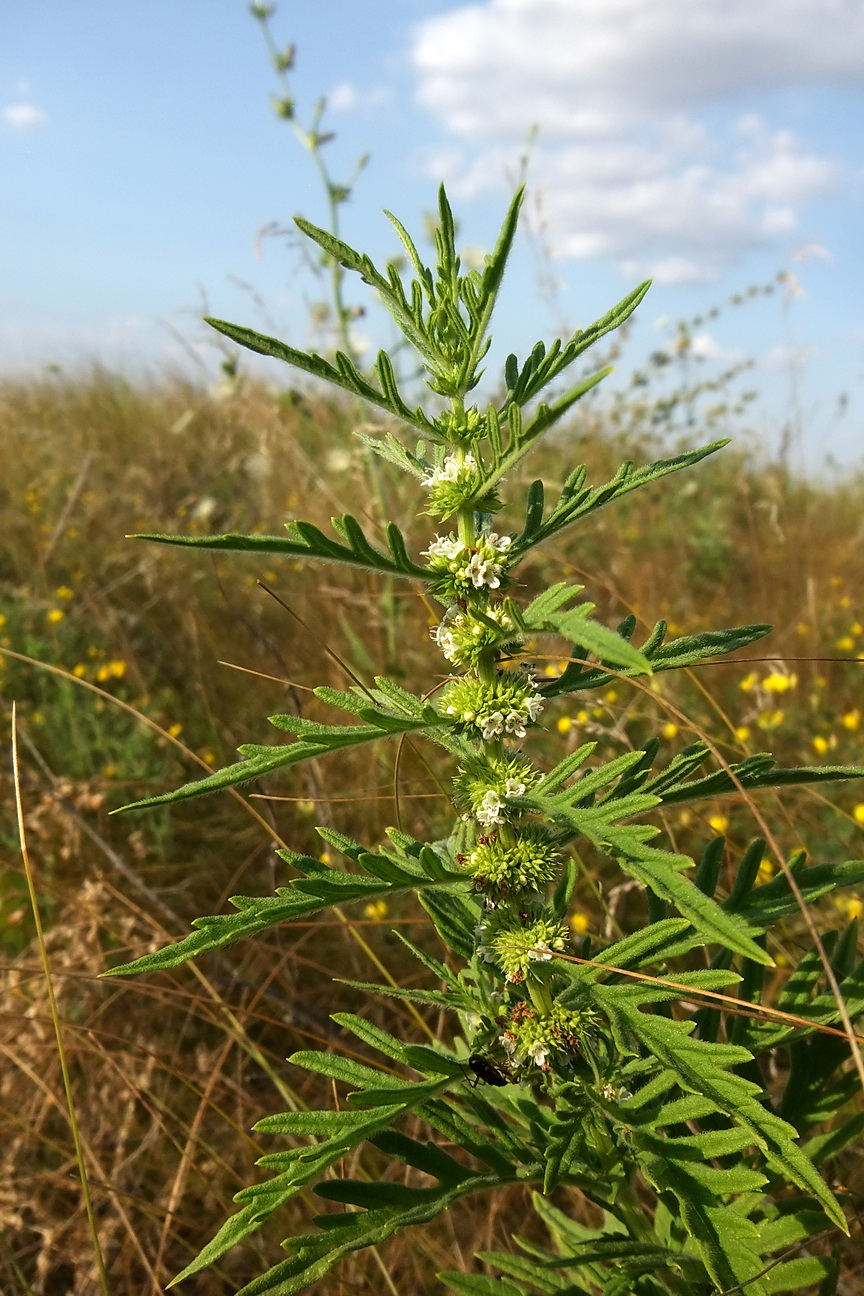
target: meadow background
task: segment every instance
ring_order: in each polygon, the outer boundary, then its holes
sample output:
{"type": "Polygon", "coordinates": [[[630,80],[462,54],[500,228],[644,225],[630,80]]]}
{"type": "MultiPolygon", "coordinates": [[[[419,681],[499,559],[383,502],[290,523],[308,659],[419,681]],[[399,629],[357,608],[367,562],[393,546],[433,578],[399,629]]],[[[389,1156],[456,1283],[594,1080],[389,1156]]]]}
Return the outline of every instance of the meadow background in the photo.
{"type": "MultiPolygon", "coordinates": [[[[392,933],[400,927],[421,944],[428,938],[424,912],[411,901],[275,932],[175,972],[124,983],[99,981],[100,971],[185,933],[193,916],[225,909],[229,895],[266,892],[283,881],[273,844],[321,854],[316,822],[374,842],[391,823],[426,837],[447,821],[446,776],[424,750],[338,755],[235,793],[123,818],[109,811],[230,761],[238,743],[267,740],[266,714],[288,709],[326,718],[308,689],[384,672],[422,690],[440,663],[427,634],[436,612],[409,585],[299,563],[171,551],[124,538],[128,532],[272,531],[296,515],[320,524],[349,510],[374,528],[392,516],[419,549],[431,534],[414,493],[351,434],[383,427],[378,415],[222,351],[208,368],[141,348],[142,365],[105,350],[99,332],[111,309],[97,299],[82,327],[92,361],[68,351],[75,320],[32,350],[36,316],[25,319],[23,363],[0,378],[0,681],[4,702],[0,740],[9,751],[11,700],[17,701],[27,829],[97,1215],[114,1293],[158,1293],[219,1223],[269,1144],[249,1129],[263,1114],[312,1099],[284,1058],[300,1046],[350,1047],[328,1015],[364,1002],[332,975],[407,983],[415,974],[392,933]]],[[[864,763],[864,468],[855,434],[855,319],[843,317],[847,372],[838,374],[836,352],[815,379],[816,404],[801,396],[807,347],[790,348],[787,325],[765,338],[763,306],[798,309],[799,281],[783,265],[791,244],[761,246],[756,263],[729,249],[722,276],[664,302],[686,313],[610,348],[621,374],[611,394],[594,396],[532,456],[527,472],[553,489],[580,460],[598,483],[626,456],[640,462],[730,434],[734,441],[717,459],[610,507],[534,558],[522,594],[552,580],[580,580],[609,625],[635,613],[644,632],[662,615],[675,633],[767,620],[776,630],[743,658],[656,682],[648,692],[626,683],[548,707],[537,741],[556,755],[601,732],[626,751],[658,732],[674,750],[706,732],[728,758],[771,748],[783,764],[864,763]],[[785,348],[784,366],[759,364],[770,349],[785,348]],[[841,464],[823,462],[841,444],[841,464]]],[[[9,761],[0,771],[0,1289],[16,1296],[87,1296],[100,1290],[83,1211],[49,1010],[20,859],[9,761]]],[[[469,1267],[474,1250],[506,1245],[525,1220],[518,1189],[490,1203],[465,1204],[434,1226],[345,1264],[326,1290],[434,1293],[437,1269],[469,1267]]],[[[786,852],[804,846],[815,861],[860,858],[864,848],[864,785],[760,795],[786,852]]],[[[612,866],[586,853],[571,920],[573,931],[607,938],[640,918],[612,866]]],[[[182,1288],[192,1296],[226,1296],[279,1257],[278,1241],[317,1212],[310,1192],[273,1228],[182,1288]]],[[[699,812],[681,809],[663,822],[674,848],[697,853],[712,834],[727,834],[727,881],[755,827],[733,797],[699,812]]],[[[517,288],[529,285],[549,316],[572,309],[559,281],[555,224],[539,205],[517,288]]],[[[51,120],[28,88],[15,102],[34,111],[3,118],[18,140],[51,120]]],[[[788,923],[768,998],[801,956],[807,933],[788,923]]],[[[289,326],[327,346],[326,320],[303,295],[289,326]]],[[[842,1293],[864,1293],[859,1226],[845,1253],[842,1293]]],[[[864,912],[864,894],[817,906],[825,930],[864,912]]],[[[864,1193],[860,1150],[852,1149],[837,1170],[854,1206],[864,1193]]],[[[386,1005],[371,1010],[413,1038],[421,1029],[412,1008],[386,1005]]],[[[553,644],[537,647],[537,670],[558,673],[553,644]]],[[[588,265],[589,297],[609,276],[588,265]]],[[[427,27],[425,51],[435,72],[435,29],[427,27]]],[[[522,519],[504,512],[503,530],[516,530],[522,519]]],[[[840,267],[853,264],[838,238],[840,267]]]]}
{"type": "MultiPolygon", "coordinates": [[[[265,892],[282,881],[273,843],[320,854],[315,822],[373,841],[395,821],[421,837],[446,821],[445,775],[408,747],[394,776],[395,747],[371,758],[339,755],[247,790],[127,818],[109,818],[109,810],[228,761],[239,742],[266,740],[264,715],[288,708],[324,717],[308,689],[321,682],[345,686],[344,661],[364,680],[382,668],[412,687],[427,687],[435,651],[426,634],[434,611],[413,591],[366,574],[333,577],[327,568],[178,552],[122,538],[125,530],[272,530],[296,512],[321,524],[334,512],[355,511],[372,523],[392,515],[419,546],[428,532],[412,491],[370,461],[356,439],[357,410],[285,387],[278,397],[251,380],[214,393],[175,378],[138,386],[113,373],[94,372],[0,386],[4,536],[0,641],[4,697],[18,701],[27,826],[96,1206],[115,1291],[156,1292],[191,1256],[267,1147],[249,1128],[262,1114],[305,1099],[285,1056],[305,1043],[347,1048],[327,1014],[359,1006],[358,994],[333,984],[333,971],[359,979],[412,977],[392,930],[425,940],[425,914],[411,902],[272,933],[176,972],[122,983],[98,981],[100,970],[182,934],[192,916],[224,909],[228,895],[265,892]],[[290,606],[292,615],[257,585],[260,579],[290,606]]],[[[677,632],[769,619],[777,627],[760,656],[692,673],[645,693],[625,684],[549,707],[539,739],[553,754],[603,730],[626,750],[658,731],[674,749],[706,731],[728,757],[771,747],[783,763],[864,761],[861,667],[864,651],[860,472],[816,484],[734,445],[723,452],[712,477],[697,470],[610,509],[540,556],[525,582],[581,578],[609,624],[634,611],[644,628],[666,614],[677,632]]],[[[3,774],[0,1020],[2,1143],[0,1272],[4,1292],[96,1292],[45,990],[21,868],[8,763],[3,774]]],[[[534,457],[533,469],[551,488],[579,458],[600,481],[629,450],[641,460],[682,441],[646,384],[611,408],[589,406],[534,457]]],[[[385,1251],[390,1290],[436,1291],[435,1270],[467,1263],[474,1248],[502,1243],[523,1221],[516,1191],[493,1207],[472,1206],[385,1251]]],[[[861,857],[864,789],[850,785],[761,796],[787,850],[805,846],[816,860],[861,857]]],[[[609,934],[638,920],[611,867],[586,855],[571,922],[575,933],[609,934]]],[[[703,814],[682,809],[664,824],[676,847],[697,852],[712,833],[727,832],[730,872],[753,829],[745,809],[726,797],[703,814]]],[[[277,1256],[285,1221],[258,1248],[242,1248],[186,1287],[194,1293],[227,1293],[277,1256]]],[[[380,1289],[383,1274],[368,1256],[346,1266],[337,1290],[380,1289]]],[[[775,976],[796,965],[807,935],[790,923],[775,976]]],[[[862,896],[819,908],[825,928],[862,912],[862,896]]],[[[416,1034],[409,1010],[384,1006],[382,1020],[416,1034]]],[[[848,1191],[861,1192],[860,1156],[853,1151],[844,1170],[848,1191]]],[[[316,1208],[310,1194],[293,1211],[307,1220],[316,1208]]],[[[545,645],[537,669],[561,669],[545,645]]],[[[850,1248],[850,1282],[861,1266],[850,1248]]]]}

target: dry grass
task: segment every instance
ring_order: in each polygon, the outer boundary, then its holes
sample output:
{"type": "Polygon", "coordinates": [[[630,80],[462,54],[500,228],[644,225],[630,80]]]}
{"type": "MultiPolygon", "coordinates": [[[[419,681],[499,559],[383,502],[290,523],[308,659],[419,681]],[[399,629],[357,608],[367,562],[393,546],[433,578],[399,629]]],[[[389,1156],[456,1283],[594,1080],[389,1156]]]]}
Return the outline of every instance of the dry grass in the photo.
{"type": "MultiPolygon", "coordinates": [[[[345,686],[345,675],[325,645],[364,679],[381,669],[420,689],[439,668],[423,637],[431,612],[414,590],[359,573],[185,553],[123,540],[130,530],[278,530],[283,519],[353,511],[374,527],[391,515],[419,540],[429,532],[402,486],[350,442],[350,410],[300,398],[278,401],[254,386],[220,401],[178,379],[140,387],[99,372],[0,388],[0,471],[4,545],[0,557],[0,645],[22,656],[5,658],[3,692],[19,704],[27,824],[94,1199],[113,1295],[157,1293],[209,1236],[269,1145],[249,1132],[255,1120],[292,1102],[321,1103],[320,1081],[296,1073],[284,1060],[298,1046],[353,1048],[328,1018],[339,1007],[370,1013],[413,1040],[420,1029],[406,1008],[372,1005],[331,981],[333,975],[407,982],[418,974],[389,930],[399,924],[421,942],[429,936],[420,910],[407,900],[398,911],[279,930],[173,973],[124,983],[97,980],[105,965],[177,937],[194,915],[224,909],[229,894],[266,892],[283,880],[273,840],[317,854],[316,822],[375,843],[398,813],[409,832],[437,834],[449,812],[424,753],[405,750],[393,805],[393,747],[298,769],[267,788],[293,801],[219,797],[133,818],[108,818],[112,806],[177,784],[203,764],[224,763],[243,740],[263,741],[266,714],[289,709],[325,716],[306,688],[322,682],[345,686]],[[273,586],[305,626],[256,587],[256,577],[273,586]],[[215,664],[221,659],[276,678],[267,681],[215,664]]],[[[784,762],[864,762],[864,707],[856,657],[864,650],[860,478],[816,487],[728,451],[720,460],[626,500],[536,559],[525,586],[578,577],[610,623],[631,609],[646,622],[670,614],[678,631],[751,621],[774,621],[770,663],[708,668],[648,696],[623,685],[549,708],[544,742],[559,750],[588,730],[630,747],[669,720],[667,701],[680,707],[730,755],[772,746],[784,762]]],[[[50,1018],[10,815],[0,826],[0,947],[1,1290],[47,1296],[87,1296],[100,1290],[80,1197],[50,1018]]],[[[325,1286],[331,1291],[437,1292],[436,1270],[469,1267],[474,1250],[504,1245],[524,1225],[524,1203],[511,1196],[466,1205],[430,1229],[353,1260],[325,1286]]],[[[864,790],[850,784],[832,793],[765,799],[785,849],[804,843],[821,859],[860,857],[864,790]]],[[[644,461],[659,448],[643,412],[631,405],[612,426],[589,411],[530,465],[551,486],[582,457],[597,481],[627,452],[644,461]]],[[[225,1296],[280,1257],[278,1242],[323,1209],[309,1192],[258,1239],[182,1289],[192,1296],[225,1296]]],[[[693,849],[728,818],[730,871],[752,829],[745,808],[721,804],[676,815],[666,825],[677,846],[693,849]]],[[[578,890],[577,930],[638,921],[608,864],[578,890]]],[[[854,1151],[838,1170],[861,1208],[860,1158],[854,1151]]],[[[789,966],[799,960],[805,934],[791,923],[779,946],[789,966]]],[[[845,1292],[864,1292],[850,1249],[845,1292]]],[[[826,901],[819,918],[827,927],[848,916],[826,901]]],[[[367,1150],[353,1174],[380,1171],[367,1150]]],[[[670,747],[691,739],[677,720],[670,747]]]]}

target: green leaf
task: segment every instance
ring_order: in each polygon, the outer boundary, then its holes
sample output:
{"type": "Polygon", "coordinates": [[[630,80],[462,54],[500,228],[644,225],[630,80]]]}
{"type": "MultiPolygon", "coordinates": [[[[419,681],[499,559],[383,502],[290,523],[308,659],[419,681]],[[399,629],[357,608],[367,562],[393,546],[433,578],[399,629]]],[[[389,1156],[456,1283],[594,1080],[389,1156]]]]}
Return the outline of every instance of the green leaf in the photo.
{"type": "Polygon", "coordinates": [[[456,953],[469,960],[473,957],[475,942],[475,932],[480,919],[480,909],[476,903],[456,894],[431,887],[417,897],[430,915],[438,932],[448,947],[456,953]]]}
{"type": "Polygon", "coordinates": [[[339,524],[341,541],[333,540],[313,524],[300,521],[286,523],[287,537],[229,533],[212,536],[186,536],[167,534],[136,534],[129,537],[178,546],[231,551],[275,554],[343,563],[393,575],[427,581],[429,572],[409,559],[403,534],[394,523],[388,523],[386,530],[389,553],[375,546],[367,540],[357,520],[347,514],[334,521],[334,528],[339,524]]]}
{"type": "Polygon", "coordinates": [[[499,1277],[494,1278],[481,1275],[461,1273],[457,1271],[445,1270],[437,1274],[437,1278],[460,1296],[525,1296],[526,1290],[521,1284],[517,1285],[499,1277]]]}
{"type": "Polygon", "coordinates": [[[621,668],[631,674],[651,673],[652,665],[642,653],[614,631],[582,614],[578,609],[548,618],[547,627],[584,650],[594,652],[603,664],[621,668]]]}
{"type": "MultiPolygon", "coordinates": [[[[641,1013],[636,1005],[617,997],[613,1008],[624,1017],[629,1027],[658,1061],[676,1074],[685,1090],[709,1097],[730,1119],[745,1126],[776,1168],[795,1184],[818,1199],[833,1222],[847,1233],[845,1218],[836,1200],[805,1154],[796,1144],[797,1131],[758,1100],[759,1086],[726,1069],[733,1055],[748,1061],[752,1056],[747,1050],[713,1044],[690,1037],[691,1024],[675,1022],[659,1016],[641,1013]]],[[[592,991],[602,1001],[608,990],[598,984],[592,991]]]]}
{"type": "Polygon", "coordinates": [[[750,931],[740,915],[726,912],[711,898],[705,895],[682,871],[693,867],[693,859],[649,846],[645,840],[646,835],[654,835],[656,829],[617,824],[614,820],[638,813],[656,804],[656,798],[631,796],[617,800],[611,798],[597,806],[583,809],[569,805],[572,789],[551,797],[538,796],[534,790],[525,799],[525,803],[587,837],[594,845],[614,858],[624,870],[662,899],[674,905],[682,916],[688,919],[706,943],[715,942],[729,947],[759,963],[774,965],[770,956],[756,944],[750,931]]]}
{"type": "MultiPolygon", "coordinates": [[[[242,911],[237,914],[207,916],[194,920],[195,931],[178,942],[103,973],[105,977],[134,975],[173,968],[199,955],[294,919],[307,918],[333,905],[341,905],[354,900],[371,900],[403,890],[416,890],[422,893],[423,888],[434,889],[440,906],[444,894],[441,880],[406,874],[404,884],[365,878],[328,868],[314,877],[297,879],[287,888],[279,888],[276,897],[232,897],[231,902],[242,911]]],[[[465,874],[451,874],[451,884],[461,889],[466,886],[465,874]]]]}
{"type": "Polygon", "coordinates": [[[506,367],[509,388],[506,403],[526,404],[598,340],[624,323],[643,299],[650,286],[650,281],[645,281],[625,297],[605,315],[584,330],[577,330],[565,345],[556,339],[547,353],[543,343],[538,343],[520,371],[516,366],[515,357],[511,357],[506,367]]]}
{"type": "Polygon", "coordinates": [[[400,1104],[388,1108],[379,1108],[371,1113],[349,1113],[353,1119],[331,1126],[336,1132],[325,1142],[303,1150],[303,1159],[295,1158],[284,1172],[264,1183],[243,1190],[235,1199],[244,1202],[242,1209],[229,1218],[214,1237],[188,1265],[172,1281],[170,1287],[219,1260],[228,1251],[260,1227],[273,1213],[311,1181],[319,1177],[328,1167],[348,1153],[354,1147],[391,1122],[404,1109],[400,1104]]]}
{"type": "Polygon", "coordinates": [[[514,558],[521,557],[531,549],[576,520],[586,516],[621,496],[677,471],[692,465],[728,444],[728,440],[722,440],[667,460],[660,460],[636,469],[631,462],[625,462],[610,481],[598,487],[586,487],[584,465],[571,472],[564,486],[559,501],[548,518],[542,522],[542,504],[539,513],[537,496],[522,534],[516,537],[511,552],[514,558]]]}
{"type": "MultiPolygon", "coordinates": [[[[270,716],[269,721],[277,728],[300,736],[300,741],[287,746],[272,746],[246,744],[239,749],[245,759],[201,779],[195,780],[173,791],[130,803],[111,813],[119,813],[152,806],[177,802],[237,786],[301,761],[315,759],[334,751],[406,732],[427,729],[434,724],[441,725],[440,717],[429,707],[419,717],[388,714],[367,705],[358,708],[368,723],[361,726],[340,726],[326,725],[290,715],[270,716]]],[[[347,694],[343,697],[356,701],[347,694]]]]}
{"type": "Polygon", "coordinates": [[[739,791],[738,784],[748,791],[770,788],[831,782],[864,777],[864,767],[852,766],[836,766],[776,768],[773,756],[769,752],[748,756],[744,761],[731,765],[731,775],[724,769],[693,781],[674,784],[661,793],[664,805],[717,796],[726,793],[739,791]]]}
{"type": "MultiPolygon", "coordinates": [[[[281,341],[248,328],[210,317],[205,317],[205,322],[233,341],[254,352],[279,359],[300,370],[350,392],[423,430],[425,435],[434,435],[433,427],[420,409],[411,410],[400,397],[393,383],[388,382],[386,391],[375,388],[356,368],[350,358],[341,353],[337,353],[335,366],[316,353],[301,352],[281,341]]],[[[310,227],[298,221],[307,232],[310,227]]]]}
{"type": "Polygon", "coordinates": [[[283,1245],[290,1249],[290,1257],[241,1289],[236,1296],[292,1296],[325,1276],[345,1255],[362,1248],[379,1245],[395,1233],[410,1227],[427,1223],[463,1196],[491,1190],[513,1180],[492,1172],[472,1175],[458,1184],[446,1184],[413,1196],[412,1204],[388,1206],[367,1211],[318,1217],[323,1231],[287,1240],[283,1245]]]}
{"type": "Polygon", "coordinates": [[[664,1157],[654,1157],[643,1163],[643,1174],[661,1192],[671,1192],[678,1200],[682,1221],[690,1234],[699,1244],[702,1256],[713,1281],[719,1289],[733,1288],[743,1285],[749,1296],[768,1296],[762,1281],[758,1276],[765,1267],[760,1255],[758,1228],[750,1221],[742,1218],[727,1207],[694,1173],[695,1165],[670,1161],[664,1157]]]}
{"type": "MultiPolygon", "coordinates": [[[[766,625],[753,625],[686,636],[672,641],[666,646],[661,646],[666,630],[665,623],[660,622],[641,650],[655,674],[660,671],[683,668],[729,653],[738,651],[768,634],[773,627],[766,625]]],[[[572,662],[558,679],[539,685],[539,691],[546,697],[607,686],[609,681],[608,673],[601,669],[572,662]]],[[[625,667],[621,673],[631,673],[625,667]]]]}

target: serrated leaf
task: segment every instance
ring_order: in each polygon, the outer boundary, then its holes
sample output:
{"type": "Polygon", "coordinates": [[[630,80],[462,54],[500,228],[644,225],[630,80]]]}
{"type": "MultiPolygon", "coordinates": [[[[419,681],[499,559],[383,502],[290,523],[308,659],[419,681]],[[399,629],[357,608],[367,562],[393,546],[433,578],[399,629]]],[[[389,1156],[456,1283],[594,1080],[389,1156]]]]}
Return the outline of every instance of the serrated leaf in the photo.
{"type": "MultiPolygon", "coordinates": [[[[173,944],[101,974],[106,977],[134,975],[173,968],[199,955],[280,924],[311,916],[333,905],[339,905],[360,899],[371,900],[403,890],[420,890],[435,888],[438,897],[444,894],[440,880],[431,881],[421,876],[408,876],[404,886],[342,873],[334,868],[314,877],[297,879],[289,889],[282,888],[276,897],[235,897],[242,911],[237,914],[207,916],[194,920],[195,932],[173,944]]],[[[466,886],[465,875],[455,874],[451,883],[460,889],[466,886]]]]}
{"type": "MultiPolygon", "coordinates": [[[[428,436],[433,432],[431,426],[420,410],[411,410],[399,396],[394,383],[388,383],[386,391],[375,388],[356,368],[347,356],[337,353],[337,364],[333,365],[318,354],[302,352],[277,339],[248,328],[210,317],[205,317],[205,322],[222,334],[238,344],[254,352],[278,359],[312,376],[349,391],[397,417],[418,427],[428,436]]],[[[308,233],[311,228],[304,223],[300,226],[308,233]]]]}
{"type": "Polygon", "coordinates": [[[565,483],[558,502],[546,520],[541,522],[535,515],[514,543],[512,552],[521,556],[536,545],[541,543],[577,519],[582,518],[620,497],[672,473],[691,466],[728,444],[728,438],[666,460],[659,460],[637,469],[630,463],[625,463],[610,481],[598,487],[584,487],[585,470],[583,466],[573,472],[565,483]]]}
{"type": "MultiPolygon", "coordinates": [[[[726,1069],[729,1056],[740,1054],[751,1057],[747,1050],[735,1049],[731,1055],[728,1047],[691,1038],[686,1024],[643,1013],[625,999],[619,998],[613,1008],[626,1019],[629,1027],[658,1061],[676,1074],[684,1089],[707,1096],[732,1120],[746,1126],[777,1168],[799,1187],[812,1194],[822,1205],[829,1217],[846,1233],[845,1218],[836,1200],[805,1154],[796,1144],[797,1130],[758,1102],[759,1086],[726,1069]]],[[[607,989],[597,984],[592,992],[602,1001],[607,989]]]]}
{"type": "Polygon", "coordinates": [[[356,519],[346,515],[341,520],[343,527],[347,519],[348,527],[341,541],[332,540],[315,525],[301,521],[287,524],[288,537],[229,533],[211,536],[185,536],[162,533],[140,533],[127,537],[178,546],[229,551],[275,554],[343,563],[406,578],[429,581],[428,570],[414,563],[408,556],[403,536],[395,524],[389,523],[387,529],[389,553],[371,544],[365,537],[356,519]]]}
{"type": "Polygon", "coordinates": [[[215,1262],[246,1237],[258,1229],[267,1218],[312,1180],[316,1178],[358,1144],[392,1121],[404,1108],[395,1105],[389,1109],[380,1108],[371,1113],[351,1113],[352,1121],[343,1121],[334,1137],[306,1151],[307,1159],[294,1161],[286,1171],[264,1183],[244,1190],[234,1200],[244,1200],[243,1208],[228,1219],[190,1264],[173,1279],[172,1286],[215,1262]]]}
{"type": "MultiPolygon", "coordinates": [[[[652,634],[641,650],[655,674],[661,671],[682,668],[726,654],[738,651],[770,633],[772,627],[767,625],[751,625],[681,637],[661,647],[652,634]]],[[[571,663],[559,678],[539,685],[539,691],[547,697],[578,691],[608,686],[608,673],[598,668],[571,663]]],[[[626,667],[621,673],[628,674],[626,667]]]]}

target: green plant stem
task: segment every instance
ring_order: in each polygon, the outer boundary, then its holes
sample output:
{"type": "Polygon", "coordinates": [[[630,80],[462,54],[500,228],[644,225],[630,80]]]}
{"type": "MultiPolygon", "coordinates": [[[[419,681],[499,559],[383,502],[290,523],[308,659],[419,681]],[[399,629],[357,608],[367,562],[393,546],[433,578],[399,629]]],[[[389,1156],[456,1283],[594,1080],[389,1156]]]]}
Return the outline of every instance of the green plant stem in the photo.
{"type": "MultiPolygon", "coordinates": [[[[319,129],[327,101],[321,97],[316,105],[310,130],[306,130],[298,121],[292,111],[289,119],[296,138],[311,156],[321,179],[327,201],[330,233],[340,238],[339,201],[338,195],[343,188],[333,182],[321,152],[322,139],[319,129]]],[[[334,258],[327,256],[325,260],[330,272],[330,283],[336,330],[339,348],[352,359],[356,358],[349,327],[351,313],[345,304],[343,296],[344,270],[334,258]]],[[[266,44],[284,95],[291,98],[290,85],[280,62],[280,52],[272,36],[267,19],[259,19],[266,44]]],[[[365,158],[360,161],[358,171],[365,163],[365,158]]]]}

